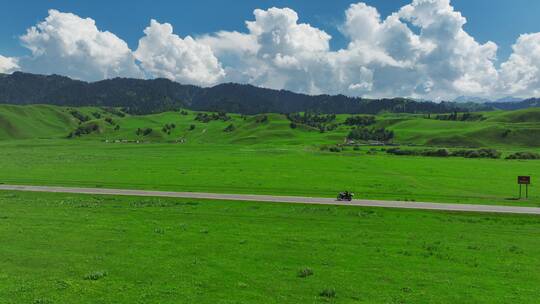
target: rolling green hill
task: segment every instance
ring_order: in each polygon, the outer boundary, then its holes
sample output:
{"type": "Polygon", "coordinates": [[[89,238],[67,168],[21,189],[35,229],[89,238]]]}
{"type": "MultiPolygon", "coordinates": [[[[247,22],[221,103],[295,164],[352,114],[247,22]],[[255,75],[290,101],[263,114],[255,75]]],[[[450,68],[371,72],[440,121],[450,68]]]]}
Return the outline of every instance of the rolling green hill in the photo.
{"type": "MultiPolygon", "coordinates": [[[[338,125],[334,130],[323,132],[316,128],[300,124],[294,129],[290,127],[290,122],[284,114],[263,114],[248,116],[233,114],[205,122],[196,119],[198,112],[189,111],[179,112],[167,112],[156,114],[137,116],[127,114],[107,108],[87,107],[77,108],[42,105],[17,106],[9,105],[0,105],[0,140],[43,138],[67,138],[69,134],[75,131],[80,132],[70,140],[131,141],[158,142],[176,142],[206,144],[285,144],[308,145],[335,144],[342,143],[352,127],[343,124],[350,115],[337,115],[333,124],[338,125]],[[234,125],[233,130],[225,131],[230,125],[234,125]]],[[[395,134],[394,143],[406,145],[418,145],[452,147],[540,147],[540,107],[516,111],[480,113],[483,118],[473,121],[440,120],[412,114],[384,114],[376,117],[376,123],[370,127],[391,129],[395,134]]]]}

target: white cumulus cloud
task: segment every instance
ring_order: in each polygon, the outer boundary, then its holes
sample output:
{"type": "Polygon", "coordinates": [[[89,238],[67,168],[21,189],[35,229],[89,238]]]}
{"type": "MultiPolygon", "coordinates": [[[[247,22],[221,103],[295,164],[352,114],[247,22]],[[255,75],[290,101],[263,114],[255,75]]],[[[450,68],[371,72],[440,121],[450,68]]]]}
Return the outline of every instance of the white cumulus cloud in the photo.
{"type": "Polygon", "coordinates": [[[17,58],[7,57],[0,55],[0,73],[10,73],[14,71],[19,69],[18,60],[17,58]]]}
{"type": "Polygon", "coordinates": [[[416,97],[436,100],[451,99],[458,96],[498,97],[510,95],[524,97],[540,95],[540,33],[523,34],[516,40],[511,57],[497,67],[497,45],[490,41],[481,43],[465,31],[466,18],[452,6],[450,0],[414,0],[383,18],[376,8],[362,2],[351,4],[343,14],[343,23],[337,27],[348,41],[344,48],[335,50],[330,48],[331,36],[323,30],[302,21],[298,13],[289,8],[254,9],[252,20],[245,21],[246,29],[239,31],[220,31],[195,37],[187,36],[183,38],[174,34],[172,24],[151,20],[135,51],[130,50],[127,43],[112,33],[98,29],[93,19],[51,10],[45,20],[30,28],[19,40],[32,52],[30,56],[14,58],[0,56],[0,72],[19,70],[41,73],[58,73],[85,80],[98,80],[117,76],[134,77],[163,77],[183,83],[208,86],[227,81],[245,83],[277,89],[285,89],[312,94],[340,94],[369,97],[416,97]]]}
{"type": "Polygon", "coordinates": [[[218,60],[214,55],[212,49],[207,45],[199,42],[188,36],[183,39],[177,35],[173,34],[173,29],[171,25],[167,23],[162,24],[152,19],[150,25],[144,30],[145,36],[139,40],[139,45],[134,54],[141,64],[145,71],[154,77],[163,77],[184,83],[204,85],[209,85],[217,83],[226,74],[218,60]]]}
{"type": "Polygon", "coordinates": [[[133,77],[143,76],[135,62],[134,57],[126,42],[119,38],[111,32],[98,30],[94,20],[90,18],[82,18],[74,14],[60,12],[56,10],[49,10],[49,14],[43,21],[28,29],[26,34],[20,37],[22,44],[30,50],[32,55],[21,60],[21,66],[28,71],[40,73],[56,73],[86,80],[99,80],[118,76],[133,77]]]}
{"type": "Polygon", "coordinates": [[[520,96],[524,97],[531,96],[540,96],[540,33],[534,33],[532,34],[525,34],[521,35],[513,46],[513,52],[508,61],[501,65],[501,86],[500,90],[505,94],[520,96]]]}

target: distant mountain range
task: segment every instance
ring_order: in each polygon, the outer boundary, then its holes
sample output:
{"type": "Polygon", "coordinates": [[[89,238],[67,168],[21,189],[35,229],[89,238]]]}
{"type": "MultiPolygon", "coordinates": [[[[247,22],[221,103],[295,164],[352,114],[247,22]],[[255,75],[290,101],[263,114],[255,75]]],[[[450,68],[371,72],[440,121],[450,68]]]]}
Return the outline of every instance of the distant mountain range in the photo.
{"type": "Polygon", "coordinates": [[[382,112],[413,113],[437,113],[472,110],[515,109],[538,106],[540,99],[531,99],[519,102],[497,103],[465,103],[447,102],[437,103],[400,98],[369,99],[339,95],[306,95],[283,90],[275,90],[256,87],[251,85],[228,83],[206,88],[190,85],[184,85],[165,79],[144,80],[140,79],[116,78],[90,83],[56,75],[41,75],[18,72],[11,74],[0,74],[0,103],[17,104],[50,104],[66,106],[100,106],[121,107],[133,114],[141,114],[154,113],[183,108],[202,111],[218,111],[247,114],[268,113],[286,113],[306,111],[325,113],[355,113],[374,114],[382,112]]]}
{"type": "Polygon", "coordinates": [[[468,96],[459,96],[453,100],[453,102],[460,103],[487,103],[508,102],[520,102],[524,100],[525,99],[508,96],[494,100],[489,99],[480,97],[468,96]]]}

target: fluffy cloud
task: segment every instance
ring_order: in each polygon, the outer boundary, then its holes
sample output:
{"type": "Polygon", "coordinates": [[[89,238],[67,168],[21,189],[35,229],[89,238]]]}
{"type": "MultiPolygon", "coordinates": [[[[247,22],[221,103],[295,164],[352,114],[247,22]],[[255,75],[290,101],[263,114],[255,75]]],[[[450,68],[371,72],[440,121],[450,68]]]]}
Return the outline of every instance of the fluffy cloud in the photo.
{"type": "Polygon", "coordinates": [[[18,60],[15,58],[5,57],[1,55],[0,56],[0,73],[10,73],[14,71],[19,69],[18,60]]]}
{"type": "Polygon", "coordinates": [[[184,83],[207,85],[216,84],[225,74],[220,63],[209,46],[196,41],[192,37],[188,36],[183,39],[173,33],[173,29],[171,25],[167,23],[161,24],[155,20],[151,20],[150,26],[144,30],[145,36],[139,40],[139,45],[134,54],[141,64],[145,71],[154,77],[164,77],[184,83]]]}
{"type": "Polygon", "coordinates": [[[304,23],[298,23],[298,16],[296,12],[288,8],[271,8],[267,10],[256,9],[254,12],[255,20],[245,22],[249,33],[227,32],[220,32],[214,35],[208,35],[201,37],[198,41],[211,47],[226,68],[226,81],[244,82],[277,89],[287,88],[310,93],[318,93],[323,92],[318,86],[318,75],[313,75],[314,72],[322,72],[325,68],[325,58],[329,51],[329,42],[332,37],[323,31],[304,23]]]}
{"type": "Polygon", "coordinates": [[[513,46],[513,53],[507,62],[501,64],[501,86],[499,90],[507,94],[513,94],[519,96],[540,96],[540,33],[526,34],[521,35],[513,46]]]}
{"type": "Polygon", "coordinates": [[[339,30],[351,41],[347,48],[335,51],[329,49],[330,35],[308,24],[298,22],[298,16],[294,10],[274,8],[254,11],[255,20],[246,22],[248,33],[221,32],[217,35],[203,37],[200,41],[210,46],[222,60],[223,46],[234,45],[246,46],[238,48],[236,57],[231,57],[235,50],[227,47],[228,55],[223,57],[229,77],[258,85],[279,89],[283,88],[310,93],[341,93],[376,97],[385,96],[408,96],[441,99],[463,94],[484,94],[492,90],[498,79],[498,72],[494,66],[497,47],[491,42],[480,44],[464,31],[465,18],[450,5],[449,0],[416,0],[382,20],[376,8],[368,6],[364,3],[352,4],[345,13],[345,21],[339,30]],[[419,35],[412,29],[411,25],[418,29],[419,35]]]}
{"type": "Polygon", "coordinates": [[[70,13],[63,13],[56,10],[50,10],[44,21],[28,29],[26,34],[20,37],[24,46],[31,50],[32,55],[28,58],[24,58],[21,62],[23,69],[34,72],[43,73],[56,73],[87,80],[99,80],[118,76],[135,77],[141,77],[142,75],[127,44],[115,35],[107,31],[101,31],[97,28],[93,19],[89,18],[84,19],[70,13]]]}
{"type": "Polygon", "coordinates": [[[30,28],[20,41],[32,52],[31,56],[19,58],[0,57],[0,72],[8,72],[18,69],[41,73],[57,73],[87,80],[96,80],[117,76],[142,77],[164,77],[183,83],[207,86],[226,81],[238,82],[278,89],[285,89],[313,94],[324,93],[371,97],[405,96],[441,100],[463,95],[489,97],[512,95],[522,97],[540,95],[540,33],[524,34],[514,43],[512,56],[497,69],[497,46],[494,42],[479,43],[463,29],[467,19],[453,8],[449,0],[413,0],[383,19],[377,9],[361,2],[351,5],[344,13],[344,21],[338,28],[348,40],[347,46],[338,50],[330,49],[331,36],[324,31],[301,21],[297,13],[288,8],[255,9],[252,20],[246,21],[246,31],[221,31],[193,38],[189,36],[182,38],[175,34],[171,25],[152,20],[140,40],[136,51],[132,52],[125,42],[110,32],[99,30],[92,19],[52,10],[44,21],[30,28]]]}

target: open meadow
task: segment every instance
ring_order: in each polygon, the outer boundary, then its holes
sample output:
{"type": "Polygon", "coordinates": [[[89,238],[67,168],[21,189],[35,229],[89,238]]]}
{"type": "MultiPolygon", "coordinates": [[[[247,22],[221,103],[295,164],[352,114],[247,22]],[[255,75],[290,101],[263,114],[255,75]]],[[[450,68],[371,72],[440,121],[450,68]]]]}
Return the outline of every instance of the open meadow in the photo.
{"type": "Polygon", "coordinates": [[[540,219],[536,216],[476,214],[331,206],[293,205],[268,203],[125,197],[12,192],[0,192],[0,235],[3,243],[0,252],[0,299],[4,303],[293,303],[536,303],[539,291],[540,219]]]}
{"type": "Polygon", "coordinates": [[[518,151],[539,151],[538,134],[540,111],[533,109],[521,111],[485,113],[486,119],[482,121],[443,121],[410,114],[381,116],[375,118],[376,125],[389,127],[395,134],[393,146],[341,145],[352,127],[337,123],[345,121],[348,115],[337,116],[336,130],[322,132],[307,125],[290,126],[291,122],[281,114],[249,116],[232,115],[226,120],[208,118],[198,119],[198,112],[173,112],[144,116],[131,116],[97,108],[65,108],[50,106],[0,106],[0,121],[3,126],[3,139],[0,143],[0,183],[10,184],[82,186],[226,193],[292,195],[334,197],[337,192],[349,189],[357,193],[357,198],[533,206],[540,206],[540,194],[534,186],[534,181],[540,171],[540,160],[506,160],[505,156],[518,151]],[[446,148],[450,151],[462,149],[495,148],[503,155],[499,158],[429,157],[419,155],[397,156],[385,151],[399,144],[409,150],[446,148]],[[517,175],[530,175],[533,179],[529,200],[516,200],[518,194],[517,175]],[[75,129],[93,123],[99,125],[95,132],[67,138],[75,129]],[[490,145],[470,145],[478,132],[494,134],[483,138],[491,141],[490,145]],[[457,141],[456,136],[467,138],[459,145],[426,146],[428,142],[457,141]],[[504,139],[495,131],[502,128],[509,131],[504,139]],[[327,147],[339,147],[339,152],[329,152],[327,147]],[[145,129],[153,130],[145,136],[138,131],[145,129]],[[223,131],[231,124],[237,126],[231,131],[223,131]]]}

